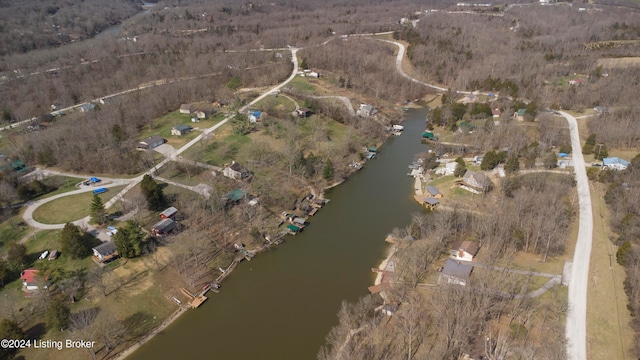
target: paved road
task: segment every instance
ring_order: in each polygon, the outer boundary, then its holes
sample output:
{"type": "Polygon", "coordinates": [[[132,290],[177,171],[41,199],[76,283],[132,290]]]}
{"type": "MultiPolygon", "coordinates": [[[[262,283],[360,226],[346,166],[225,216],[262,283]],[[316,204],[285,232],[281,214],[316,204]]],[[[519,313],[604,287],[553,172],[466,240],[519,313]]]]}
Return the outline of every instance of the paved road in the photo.
{"type": "MultiPolygon", "coordinates": [[[[586,173],[586,167],[582,152],[577,122],[575,118],[568,113],[560,111],[560,115],[567,119],[570,131],[575,174],[579,200],[579,229],[569,284],[569,294],[568,299],[569,305],[566,323],[566,336],[568,341],[567,350],[568,360],[587,360],[586,341],[586,320],[588,279],[590,256],[592,244],[593,218],[588,179],[586,173]]],[[[442,87],[420,81],[409,76],[402,70],[402,62],[405,50],[404,45],[398,42],[386,40],[380,40],[396,45],[399,49],[396,61],[397,71],[404,77],[413,82],[441,91],[449,90],[442,87]]],[[[470,94],[470,92],[457,91],[461,94],[470,94]]],[[[554,286],[550,281],[549,286],[554,286]]]]}
{"type": "MultiPolygon", "coordinates": [[[[156,172],[170,161],[178,159],[181,154],[196,144],[202,139],[225,124],[230,120],[235,117],[235,113],[227,117],[215,125],[209,128],[192,140],[166,158],[154,167],[138,177],[130,179],[113,179],[112,183],[101,187],[110,187],[128,184],[124,189],[105,204],[105,209],[109,208],[118,201],[122,199],[125,194],[142,181],[144,175],[149,175],[153,176],[156,172]]],[[[29,203],[23,217],[26,222],[33,227],[41,229],[59,229],[63,228],[65,224],[43,224],[33,219],[33,212],[40,206],[45,203],[62,197],[90,191],[94,188],[85,188],[57,195],[41,200],[29,203]]],[[[292,73],[288,79],[261,95],[245,106],[240,109],[240,112],[244,112],[250,107],[275,91],[280,89],[289,82],[294,79],[298,71],[298,60],[296,54],[299,49],[295,48],[291,50],[292,55],[293,69],[292,73]]],[[[88,226],[88,217],[74,221],[73,223],[84,227],[88,226]]],[[[78,175],[65,174],[71,176],[76,176],[78,175]]]]}
{"type": "Polygon", "coordinates": [[[568,360],[587,360],[586,341],[586,320],[589,265],[592,245],[593,217],[589,186],[584,158],[583,158],[577,122],[575,118],[568,113],[560,111],[559,113],[567,119],[569,125],[579,204],[579,228],[569,285],[568,305],[568,313],[566,321],[566,335],[568,342],[567,350],[568,360]]]}

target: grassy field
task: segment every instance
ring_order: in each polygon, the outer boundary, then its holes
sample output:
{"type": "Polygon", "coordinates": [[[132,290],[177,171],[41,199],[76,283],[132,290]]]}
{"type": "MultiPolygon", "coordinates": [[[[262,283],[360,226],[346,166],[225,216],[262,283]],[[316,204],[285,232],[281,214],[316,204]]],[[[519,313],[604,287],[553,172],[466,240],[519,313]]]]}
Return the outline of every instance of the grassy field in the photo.
{"type": "Polygon", "coordinates": [[[315,93],[316,87],[309,83],[309,81],[304,77],[297,76],[287,85],[290,87],[296,92],[305,93],[315,93]]]}
{"type": "MultiPolygon", "coordinates": [[[[34,211],[33,216],[34,220],[47,224],[53,224],[64,223],[77,220],[89,215],[89,210],[93,195],[92,191],[87,193],[78,194],[60,198],[44,204],[34,211]]],[[[107,192],[99,195],[103,201],[105,203],[117,194],[121,190],[126,186],[111,187],[107,192]]]]}
{"type": "Polygon", "coordinates": [[[626,276],[624,268],[617,263],[615,255],[617,249],[611,242],[609,238],[609,215],[607,207],[603,199],[605,189],[602,183],[592,187],[591,198],[594,213],[593,226],[593,239],[590,266],[587,311],[587,350],[590,359],[601,359],[605,358],[616,359],[634,358],[630,351],[634,341],[634,332],[629,325],[631,320],[630,314],[626,307],[628,299],[624,291],[623,282],[626,276]]]}
{"type": "MultiPolygon", "coordinates": [[[[269,112],[270,110],[274,110],[278,112],[290,113],[294,111],[296,107],[294,102],[288,98],[281,95],[277,96],[273,95],[266,97],[254,105],[253,108],[258,109],[269,112]]],[[[303,104],[297,103],[301,106],[303,104]]]]}
{"type": "Polygon", "coordinates": [[[193,131],[187,134],[180,136],[171,135],[171,129],[177,125],[187,125],[191,126],[195,129],[206,129],[214,125],[226,116],[222,113],[217,114],[211,118],[203,119],[196,123],[190,122],[193,115],[187,114],[181,114],[178,110],[171,112],[160,118],[153,121],[152,126],[145,127],[141,132],[139,138],[142,139],[157,135],[166,139],[168,144],[179,148],[200,134],[198,130],[193,131]]]}

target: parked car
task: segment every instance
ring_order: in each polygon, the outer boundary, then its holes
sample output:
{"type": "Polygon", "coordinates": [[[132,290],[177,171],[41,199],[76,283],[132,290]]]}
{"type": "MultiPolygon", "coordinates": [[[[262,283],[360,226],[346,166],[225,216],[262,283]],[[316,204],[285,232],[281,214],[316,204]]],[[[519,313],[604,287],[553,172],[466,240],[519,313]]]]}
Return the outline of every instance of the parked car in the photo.
{"type": "Polygon", "coordinates": [[[46,259],[49,254],[49,252],[50,251],[46,250],[40,255],[39,259],[46,259]]]}

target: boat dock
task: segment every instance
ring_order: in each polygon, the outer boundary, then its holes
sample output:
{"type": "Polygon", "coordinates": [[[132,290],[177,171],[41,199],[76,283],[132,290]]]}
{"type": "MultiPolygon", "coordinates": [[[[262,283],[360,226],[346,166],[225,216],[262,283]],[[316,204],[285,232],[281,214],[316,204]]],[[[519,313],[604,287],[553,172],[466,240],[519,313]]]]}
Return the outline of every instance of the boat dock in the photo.
{"type": "Polygon", "coordinates": [[[190,299],[188,303],[188,305],[195,309],[196,308],[198,308],[201,304],[207,300],[207,297],[205,296],[204,295],[208,289],[204,290],[201,294],[192,294],[187,290],[185,288],[181,288],[181,292],[190,299]]]}

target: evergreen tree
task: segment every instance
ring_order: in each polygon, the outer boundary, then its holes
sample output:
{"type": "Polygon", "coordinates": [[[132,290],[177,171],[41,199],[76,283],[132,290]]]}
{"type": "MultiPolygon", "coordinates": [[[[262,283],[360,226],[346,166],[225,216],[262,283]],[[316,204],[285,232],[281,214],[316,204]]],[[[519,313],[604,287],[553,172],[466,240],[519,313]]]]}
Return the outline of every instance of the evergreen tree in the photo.
{"type": "Polygon", "coordinates": [[[546,155],[543,162],[546,169],[552,169],[557,167],[557,157],[555,153],[551,152],[547,155],[546,155]]]}
{"type": "Polygon", "coordinates": [[[119,255],[125,258],[133,258],[141,255],[143,248],[143,240],[145,235],[134,221],[128,220],[124,227],[118,229],[118,231],[114,236],[114,241],[119,255]]]}
{"type": "Polygon", "coordinates": [[[49,307],[45,315],[45,323],[47,330],[62,331],[67,328],[69,324],[70,310],[69,306],[65,303],[58,299],[53,299],[49,305],[49,307]]]}
{"type": "Polygon", "coordinates": [[[62,231],[61,238],[62,253],[70,255],[73,258],[83,258],[89,255],[94,244],[82,231],[79,227],[71,223],[66,223],[62,231]]]}
{"type": "Polygon", "coordinates": [[[594,148],[596,144],[596,134],[592,134],[586,139],[585,144],[582,149],[582,153],[586,155],[588,154],[592,154],[594,150],[594,148]]]}
{"type": "MultiPolygon", "coordinates": [[[[16,322],[8,319],[3,319],[0,323],[0,337],[3,339],[10,339],[21,340],[25,338],[25,334],[16,322]]],[[[0,359],[11,359],[13,355],[17,352],[17,349],[8,348],[0,347],[0,359]]]]}
{"type": "Polygon", "coordinates": [[[90,214],[91,222],[93,223],[103,225],[106,221],[106,212],[103,201],[98,194],[93,194],[93,198],[90,209],[90,214]]]}
{"type": "Polygon", "coordinates": [[[454,171],[454,176],[459,177],[463,177],[467,170],[466,165],[462,157],[459,157],[455,160],[458,165],[454,171]]]}
{"type": "Polygon", "coordinates": [[[608,152],[607,148],[605,144],[599,144],[594,147],[595,159],[597,160],[601,160],[608,157],[608,152]]]}
{"type": "Polygon", "coordinates": [[[26,251],[26,247],[24,244],[16,243],[12,243],[9,247],[7,254],[7,260],[10,266],[15,269],[22,267],[27,261],[26,251]]]}
{"type": "Polygon", "coordinates": [[[506,173],[511,174],[516,172],[519,171],[520,166],[518,156],[514,153],[507,161],[504,167],[506,173]]]}
{"type": "Polygon", "coordinates": [[[327,180],[332,180],[334,176],[334,167],[330,159],[327,159],[327,161],[325,164],[323,171],[323,178],[327,180]]]}
{"type": "Polygon", "coordinates": [[[147,206],[149,210],[154,211],[159,211],[163,210],[166,204],[166,200],[163,192],[161,187],[148,175],[144,175],[143,179],[140,186],[143,193],[147,201],[147,206]]]}

